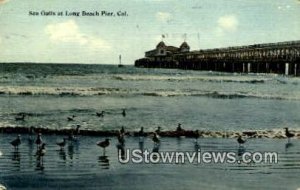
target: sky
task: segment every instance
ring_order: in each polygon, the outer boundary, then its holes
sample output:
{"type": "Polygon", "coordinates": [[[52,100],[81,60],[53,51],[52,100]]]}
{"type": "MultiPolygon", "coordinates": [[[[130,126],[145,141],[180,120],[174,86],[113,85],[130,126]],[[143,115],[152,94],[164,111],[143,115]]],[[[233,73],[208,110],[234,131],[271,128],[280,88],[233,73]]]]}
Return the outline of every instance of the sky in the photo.
{"type": "Polygon", "coordinates": [[[54,63],[119,64],[119,55],[122,55],[122,64],[134,64],[135,60],[144,57],[144,52],[153,49],[162,40],[168,45],[179,46],[185,40],[190,46],[194,50],[263,43],[269,43],[296,40],[300,40],[300,0],[193,0],[121,0],[43,0],[0,0],[0,62],[21,62],[54,63]],[[114,16],[67,16],[65,12],[84,12],[113,12],[114,16]],[[56,15],[44,16],[40,13],[53,11],[56,15]],[[126,16],[116,16],[119,11],[126,12],[126,16]],[[36,11],[39,15],[35,16],[28,14],[36,11]],[[63,12],[63,16],[58,16],[58,12],[63,12]]]}

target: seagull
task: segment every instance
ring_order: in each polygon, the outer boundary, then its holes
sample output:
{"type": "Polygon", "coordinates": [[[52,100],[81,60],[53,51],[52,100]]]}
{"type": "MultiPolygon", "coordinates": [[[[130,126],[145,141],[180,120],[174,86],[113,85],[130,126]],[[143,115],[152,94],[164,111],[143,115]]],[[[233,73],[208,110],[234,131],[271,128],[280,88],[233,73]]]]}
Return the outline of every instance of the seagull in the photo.
{"type": "Polygon", "coordinates": [[[120,131],[121,134],[125,134],[125,129],[123,125],[120,131]]]}
{"type": "Polygon", "coordinates": [[[124,146],[125,145],[125,141],[124,134],[125,133],[119,132],[118,137],[118,141],[121,146],[124,146]]]}
{"type": "Polygon", "coordinates": [[[69,134],[67,140],[74,142],[78,142],[78,138],[74,135],[78,135],[80,133],[80,129],[81,125],[79,124],[77,124],[76,127],[75,131],[72,129],[71,129],[69,134]]]}
{"type": "Polygon", "coordinates": [[[291,133],[288,129],[287,127],[283,129],[285,129],[285,134],[288,139],[289,142],[291,140],[289,139],[295,136],[295,134],[291,133]]]}
{"type": "Polygon", "coordinates": [[[18,150],[18,146],[21,144],[21,140],[20,137],[22,136],[18,135],[16,139],[10,142],[12,146],[14,146],[15,149],[18,150]]]}
{"type": "Polygon", "coordinates": [[[247,141],[241,138],[243,137],[239,136],[238,136],[237,141],[239,144],[240,145],[245,143],[247,141]]]}
{"type": "Polygon", "coordinates": [[[72,142],[77,142],[78,140],[78,139],[74,134],[73,136],[73,132],[71,132],[68,136],[68,138],[67,139],[72,142]]]}
{"type": "Polygon", "coordinates": [[[184,129],[182,129],[181,124],[182,123],[178,123],[178,127],[176,129],[177,136],[179,137],[184,135],[184,129]]]}
{"type": "Polygon", "coordinates": [[[178,123],[178,126],[176,130],[178,132],[182,132],[183,130],[181,126],[181,123],[178,123]]]}
{"type": "Polygon", "coordinates": [[[66,138],[63,138],[63,141],[55,143],[59,146],[60,146],[61,151],[62,150],[66,144],[66,138]]]}
{"type": "Polygon", "coordinates": [[[75,133],[77,136],[79,134],[81,125],[77,124],[76,126],[75,133]]]}
{"type": "Polygon", "coordinates": [[[142,126],[139,132],[138,131],[139,141],[141,143],[145,142],[144,141],[145,134],[144,129],[142,126]]]}
{"type": "Polygon", "coordinates": [[[154,133],[154,135],[152,139],[155,144],[159,144],[160,142],[159,138],[157,134],[158,133],[154,133]]]}
{"type": "Polygon", "coordinates": [[[105,148],[109,146],[110,142],[108,141],[111,140],[107,138],[103,141],[101,141],[97,142],[97,145],[103,148],[103,153],[105,153],[105,148]]]}
{"type": "Polygon", "coordinates": [[[74,118],[77,116],[73,115],[71,117],[67,117],[67,120],[70,121],[74,121],[74,118]]]}
{"type": "Polygon", "coordinates": [[[144,128],[142,127],[141,126],[139,133],[138,131],[138,136],[143,137],[145,136],[144,128]]]}
{"type": "Polygon", "coordinates": [[[155,131],[155,133],[159,134],[161,131],[161,127],[159,125],[155,131]]]}
{"type": "Polygon", "coordinates": [[[36,146],[37,144],[37,149],[39,149],[41,144],[42,144],[42,142],[41,133],[38,133],[38,135],[35,141],[36,146]]]}
{"type": "Polygon", "coordinates": [[[195,144],[198,144],[198,139],[200,135],[199,134],[199,130],[197,130],[199,129],[195,130],[193,135],[195,139],[195,144]]]}
{"type": "Polygon", "coordinates": [[[159,151],[160,143],[159,137],[155,132],[154,135],[152,139],[154,143],[154,148],[153,146],[152,152],[158,152],[159,151]]]}
{"type": "Polygon", "coordinates": [[[22,114],[16,116],[15,119],[17,121],[24,121],[25,119],[25,114],[22,113],[22,114]]]}
{"type": "Polygon", "coordinates": [[[101,113],[97,112],[96,111],[96,116],[100,117],[104,117],[104,111],[99,112],[101,113]]]}
{"type": "Polygon", "coordinates": [[[126,110],[124,109],[123,108],[122,113],[123,117],[126,117],[126,110]]]}

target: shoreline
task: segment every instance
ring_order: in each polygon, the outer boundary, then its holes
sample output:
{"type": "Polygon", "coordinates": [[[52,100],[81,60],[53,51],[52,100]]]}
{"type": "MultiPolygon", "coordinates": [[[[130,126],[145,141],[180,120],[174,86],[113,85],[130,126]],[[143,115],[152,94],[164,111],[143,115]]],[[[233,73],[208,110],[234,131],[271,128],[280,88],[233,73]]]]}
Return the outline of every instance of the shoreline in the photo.
{"type": "MultiPolygon", "coordinates": [[[[179,132],[177,131],[162,131],[158,133],[159,136],[164,137],[178,137],[197,138],[195,137],[204,138],[237,138],[238,136],[242,136],[248,138],[262,138],[281,139],[286,138],[285,133],[283,129],[281,130],[278,129],[274,130],[254,130],[232,131],[214,131],[198,130],[198,135],[196,130],[184,130],[179,132]]],[[[66,135],[73,134],[76,130],[71,128],[69,129],[53,129],[37,127],[14,127],[8,126],[6,127],[0,127],[0,133],[9,134],[33,134],[40,133],[48,135],[66,135]]],[[[98,130],[84,129],[80,129],[78,134],[73,135],[88,136],[118,136],[119,132],[118,130],[98,130]]],[[[124,135],[131,136],[139,136],[139,131],[127,131],[124,135]]],[[[296,139],[300,139],[300,130],[289,130],[296,135],[293,137],[296,139]]],[[[145,136],[149,136],[155,133],[153,132],[144,132],[145,136]]]]}

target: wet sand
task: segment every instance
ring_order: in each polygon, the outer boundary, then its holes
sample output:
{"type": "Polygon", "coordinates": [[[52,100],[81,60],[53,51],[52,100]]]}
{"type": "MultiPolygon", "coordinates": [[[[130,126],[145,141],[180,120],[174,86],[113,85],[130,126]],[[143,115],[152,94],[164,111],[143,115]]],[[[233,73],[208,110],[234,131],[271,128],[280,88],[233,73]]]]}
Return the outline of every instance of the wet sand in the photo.
{"type": "MultiPolygon", "coordinates": [[[[250,138],[244,146],[244,151],[248,151],[252,152],[257,151],[263,152],[268,151],[274,151],[279,153],[279,162],[276,164],[253,163],[247,164],[203,164],[205,163],[165,164],[161,163],[155,164],[135,164],[133,163],[123,164],[118,161],[117,152],[117,138],[111,137],[111,143],[104,156],[101,148],[96,145],[97,142],[106,138],[103,136],[98,137],[90,136],[79,136],[79,143],[69,144],[62,151],[56,144],[57,141],[62,141],[63,135],[43,135],[43,139],[47,145],[47,150],[44,160],[44,164],[41,166],[34,155],[36,150],[35,145],[29,145],[27,141],[28,135],[22,134],[22,142],[18,152],[8,143],[15,138],[17,134],[0,134],[0,150],[3,154],[0,157],[0,184],[5,185],[9,189],[129,189],[176,189],[296,189],[300,187],[299,177],[300,175],[300,154],[299,149],[300,145],[300,141],[296,139],[292,139],[289,145],[285,139],[250,138]]],[[[240,147],[234,138],[199,138],[200,151],[228,151],[239,152],[240,147]]],[[[195,151],[194,139],[190,138],[178,138],[162,137],[161,142],[160,151],[195,151]]],[[[125,146],[130,149],[139,148],[139,141],[138,137],[127,136],[125,146]]],[[[153,141],[149,137],[144,140],[144,149],[152,150],[153,146],[153,141]]]]}

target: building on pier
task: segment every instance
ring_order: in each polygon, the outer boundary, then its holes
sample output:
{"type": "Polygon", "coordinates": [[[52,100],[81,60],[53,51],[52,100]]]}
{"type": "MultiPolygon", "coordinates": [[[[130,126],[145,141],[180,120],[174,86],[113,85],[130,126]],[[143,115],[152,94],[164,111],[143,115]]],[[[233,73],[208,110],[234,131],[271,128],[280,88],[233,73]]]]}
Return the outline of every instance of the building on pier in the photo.
{"type": "Polygon", "coordinates": [[[179,48],[174,46],[166,46],[164,42],[162,41],[158,43],[155,49],[145,52],[145,57],[150,58],[158,57],[162,57],[171,56],[175,54],[189,52],[190,48],[188,44],[185,42],[182,43],[179,48]]]}
{"type": "Polygon", "coordinates": [[[300,76],[300,41],[293,41],[273,43],[259,44],[222,48],[208,49],[202,50],[190,51],[190,48],[187,42],[183,42],[179,47],[168,46],[162,41],[158,43],[155,49],[145,52],[145,57],[135,61],[135,66],[139,67],[158,68],[176,68],[181,69],[204,70],[224,72],[252,73],[276,73],[280,74],[300,76]]]}

